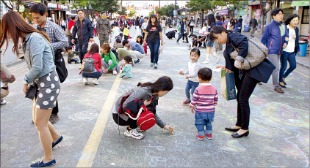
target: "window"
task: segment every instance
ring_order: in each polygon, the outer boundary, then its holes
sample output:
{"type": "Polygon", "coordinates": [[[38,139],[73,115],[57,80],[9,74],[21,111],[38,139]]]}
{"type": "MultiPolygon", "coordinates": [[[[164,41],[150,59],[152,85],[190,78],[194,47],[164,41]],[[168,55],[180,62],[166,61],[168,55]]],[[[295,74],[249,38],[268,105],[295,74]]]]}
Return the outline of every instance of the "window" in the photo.
{"type": "Polygon", "coordinates": [[[309,24],[309,6],[304,6],[303,8],[302,17],[301,24],[309,24]]]}

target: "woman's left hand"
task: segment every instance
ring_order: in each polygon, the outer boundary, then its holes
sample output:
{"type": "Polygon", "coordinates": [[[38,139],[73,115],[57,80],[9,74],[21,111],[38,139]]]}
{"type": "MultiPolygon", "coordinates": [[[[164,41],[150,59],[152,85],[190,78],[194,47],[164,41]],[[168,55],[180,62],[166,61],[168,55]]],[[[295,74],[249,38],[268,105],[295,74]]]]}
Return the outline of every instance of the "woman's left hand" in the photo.
{"type": "Polygon", "coordinates": [[[24,94],[26,95],[27,92],[29,88],[28,84],[24,84],[23,87],[24,94]]]}
{"type": "Polygon", "coordinates": [[[170,126],[169,125],[166,125],[165,124],[164,129],[168,130],[172,135],[174,133],[174,129],[170,126]]]}

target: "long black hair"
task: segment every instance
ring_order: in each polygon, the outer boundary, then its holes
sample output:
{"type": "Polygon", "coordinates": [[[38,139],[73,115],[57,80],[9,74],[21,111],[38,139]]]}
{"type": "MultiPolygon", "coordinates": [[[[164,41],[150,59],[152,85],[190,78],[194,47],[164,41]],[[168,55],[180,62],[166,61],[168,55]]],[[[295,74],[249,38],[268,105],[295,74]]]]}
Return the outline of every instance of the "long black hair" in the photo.
{"type": "Polygon", "coordinates": [[[299,20],[299,16],[296,14],[293,14],[289,15],[286,19],[284,23],[286,24],[284,25],[290,25],[288,24],[292,21],[291,20],[297,17],[299,20]]]}
{"type": "Polygon", "coordinates": [[[210,32],[210,40],[212,41],[216,40],[214,36],[214,34],[221,34],[222,32],[226,32],[227,33],[232,31],[229,31],[222,26],[213,26],[210,32]]]}
{"type": "Polygon", "coordinates": [[[157,15],[151,15],[148,23],[148,28],[150,26],[151,28],[152,24],[151,18],[155,18],[155,23],[156,27],[160,26],[159,22],[156,16],[157,15]]]}
{"type": "Polygon", "coordinates": [[[153,83],[150,82],[142,83],[139,82],[137,86],[144,87],[148,87],[150,88],[152,93],[158,93],[160,91],[169,91],[173,89],[173,83],[170,77],[166,76],[163,76],[159,78],[153,83]]]}
{"type": "Polygon", "coordinates": [[[207,20],[208,26],[211,26],[213,22],[213,25],[215,25],[215,19],[214,14],[210,14],[207,16],[207,20]]]}

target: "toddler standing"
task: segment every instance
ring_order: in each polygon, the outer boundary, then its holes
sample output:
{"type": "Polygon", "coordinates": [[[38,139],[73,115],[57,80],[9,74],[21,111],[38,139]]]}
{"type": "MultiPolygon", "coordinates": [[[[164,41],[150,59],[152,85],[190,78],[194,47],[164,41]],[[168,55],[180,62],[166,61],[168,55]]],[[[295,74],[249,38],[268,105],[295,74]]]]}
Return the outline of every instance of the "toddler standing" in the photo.
{"type": "Polygon", "coordinates": [[[124,59],[124,64],[122,66],[122,72],[120,76],[122,78],[126,78],[124,79],[131,78],[132,78],[132,74],[131,70],[132,72],[132,67],[133,63],[132,58],[129,56],[125,56],[124,59]]]}
{"type": "Polygon", "coordinates": [[[185,90],[186,98],[183,103],[185,105],[189,104],[191,99],[190,98],[190,90],[192,95],[199,84],[199,82],[197,76],[198,71],[201,67],[200,62],[199,64],[198,60],[200,56],[200,50],[197,48],[193,48],[190,52],[190,61],[188,62],[187,69],[186,71],[180,70],[179,73],[181,75],[185,75],[188,80],[187,83],[185,90]]]}
{"type": "Polygon", "coordinates": [[[194,92],[192,100],[190,104],[190,109],[191,107],[193,114],[195,111],[195,125],[198,131],[198,133],[196,136],[198,140],[203,140],[205,135],[207,139],[211,140],[212,138],[212,123],[214,120],[215,107],[217,104],[218,100],[218,96],[216,88],[210,84],[210,82],[212,78],[212,70],[208,68],[201,68],[198,72],[198,76],[200,84],[199,85],[194,92]],[[203,128],[205,127],[206,129],[203,128]]]}

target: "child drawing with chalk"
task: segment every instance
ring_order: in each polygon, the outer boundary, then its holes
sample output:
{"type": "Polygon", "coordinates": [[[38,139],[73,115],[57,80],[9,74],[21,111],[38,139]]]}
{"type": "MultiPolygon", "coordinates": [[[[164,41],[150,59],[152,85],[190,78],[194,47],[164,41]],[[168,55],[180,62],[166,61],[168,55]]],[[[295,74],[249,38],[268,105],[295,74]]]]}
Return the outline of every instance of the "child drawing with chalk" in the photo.
{"type": "Polygon", "coordinates": [[[195,125],[198,131],[198,133],[196,136],[198,140],[204,140],[204,136],[205,137],[209,140],[213,139],[212,138],[212,122],[214,121],[215,107],[216,106],[218,102],[218,98],[217,89],[213,86],[212,86],[210,82],[212,78],[212,70],[208,68],[201,68],[198,72],[199,84],[194,93],[190,104],[190,108],[191,108],[193,113],[195,113],[195,125]]]}
{"type": "MultiPolygon", "coordinates": [[[[146,111],[149,113],[153,113],[149,116],[153,116],[152,120],[155,119],[156,124],[160,127],[168,131],[173,135],[173,128],[167,124],[164,123],[156,113],[156,107],[158,103],[159,98],[164,96],[171,90],[173,89],[173,83],[170,77],[164,76],[159,78],[154,82],[138,83],[138,85],[125,93],[120,97],[118,99],[115,104],[115,110],[112,115],[114,120],[117,125],[122,126],[128,126],[124,134],[125,136],[130,137],[136,139],[143,139],[144,137],[142,131],[144,131],[139,123],[139,121],[142,117],[139,118],[138,115],[142,116],[143,112],[141,114],[140,111],[146,111]]],[[[149,122],[146,119],[145,122],[149,122]]],[[[151,125],[148,129],[154,125],[151,125]]]]}

